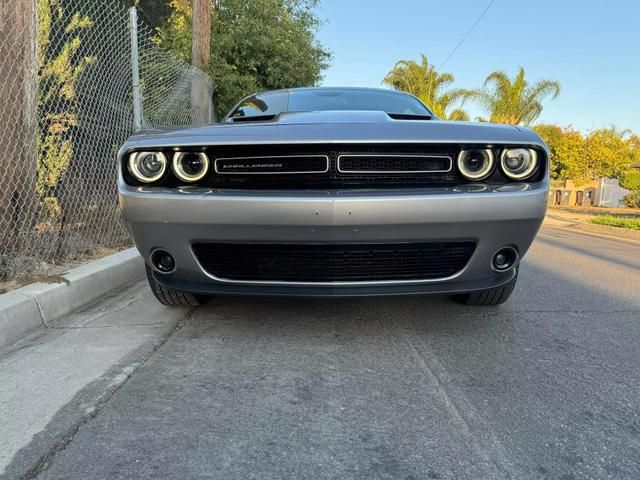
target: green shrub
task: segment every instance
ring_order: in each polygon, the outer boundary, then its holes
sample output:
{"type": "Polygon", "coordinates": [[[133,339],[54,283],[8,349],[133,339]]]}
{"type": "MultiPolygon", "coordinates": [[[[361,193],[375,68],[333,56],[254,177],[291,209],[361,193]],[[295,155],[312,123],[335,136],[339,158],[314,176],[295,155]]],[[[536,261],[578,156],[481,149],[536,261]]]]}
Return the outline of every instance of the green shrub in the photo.
{"type": "Polygon", "coordinates": [[[595,224],[624,228],[636,230],[640,230],[640,218],[624,217],[609,215],[599,215],[592,217],[589,221],[590,223],[595,224]]]}
{"type": "Polygon", "coordinates": [[[640,208],[640,191],[632,191],[623,198],[625,205],[631,208],[640,208]]]}

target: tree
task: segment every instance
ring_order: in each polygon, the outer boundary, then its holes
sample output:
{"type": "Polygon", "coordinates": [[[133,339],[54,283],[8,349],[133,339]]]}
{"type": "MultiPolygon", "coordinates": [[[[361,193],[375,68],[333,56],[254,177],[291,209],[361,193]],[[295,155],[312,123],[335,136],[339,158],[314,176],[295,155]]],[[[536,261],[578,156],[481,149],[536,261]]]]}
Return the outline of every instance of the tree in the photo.
{"type": "Polygon", "coordinates": [[[633,173],[627,174],[631,166],[640,156],[640,138],[632,134],[627,130],[620,130],[613,126],[592,131],[585,137],[579,132],[569,127],[542,124],[532,127],[542,138],[549,147],[551,155],[551,176],[555,179],[570,179],[579,184],[600,177],[618,178],[624,188],[634,190],[633,173]]]}
{"type": "Polygon", "coordinates": [[[562,128],[558,125],[546,124],[540,124],[542,125],[537,125],[533,128],[549,147],[550,153],[550,174],[552,179],[563,179],[566,168],[566,160],[560,156],[558,150],[563,141],[564,133],[562,128]]]}
{"type": "Polygon", "coordinates": [[[420,64],[412,60],[399,60],[390,72],[385,76],[383,83],[390,86],[394,89],[407,92],[414,95],[431,108],[438,117],[451,120],[469,120],[468,114],[460,108],[450,109],[456,102],[463,99],[465,91],[461,89],[449,89],[455,80],[452,73],[438,73],[433,65],[429,63],[426,55],[422,54],[420,64]]]}
{"type": "MultiPolygon", "coordinates": [[[[211,60],[207,70],[214,82],[214,109],[219,114],[224,114],[242,97],[256,91],[316,85],[320,81],[322,72],[328,65],[330,54],[318,41],[315,36],[320,21],[315,12],[316,0],[218,0],[212,15],[211,60]]],[[[177,53],[187,62],[191,62],[191,30],[192,16],[191,3],[187,0],[171,0],[172,13],[165,25],[158,29],[158,40],[161,45],[177,53]]]]}
{"type": "Polygon", "coordinates": [[[29,0],[16,0],[9,2],[3,2],[0,11],[0,64],[2,64],[2,83],[0,83],[0,115],[4,120],[0,135],[0,247],[0,255],[15,244],[22,228],[28,229],[31,225],[25,225],[32,216],[35,203],[35,137],[36,107],[35,100],[37,88],[36,76],[37,68],[37,11],[33,2],[29,0]]]}
{"type": "Polygon", "coordinates": [[[166,0],[124,0],[123,3],[127,6],[137,5],[138,7],[143,13],[145,19],[151,27],[156,28],[164,23],[171,13],[169,2],[166,0]]]}
{"type": "Polygon", "coordinates": [[[630,191],[624,198],[624,202],[630,207],[636,208],[640,208],[640,170],[632,169],[634,170],[629,170],[622,175],[619,182],[620,186],[630,191]]]}
{"type": "Polygon", "coordinates": [[[635,191],[640,192],[640,170],[629,170],[622,175],[619,182],[620,186],[631,191],[635,191]]]}
{"type": "Polygon", "coordinates": [[[640,136],[632,133],[628,140],[630,146],[632,150],[632,158],[633,156],[632,162],[636,168],[640,168],[640,136]]]}
{"type": "Polygon", "coordinates": [[[620,185],[624,188],[631,190],[627,195],[624,196],[623,200],[626,205],[631,208],[640,208],[640,187],[637,186],[640,181],[640,171],[633,171],[627,173],[634,178],[625,181],[621,181],[620,185]],[[635,186],[637,187],[635,189],[629,188],[635,186]]]}
{"type": "Polygon", "coordinates": [[[522,124],[529,125],[537,119],[543,110],[542,101],[547,97],[554,99],[559,95],[561,88],[559,82],[551,80],[540,80],[531,85],[525,78],[525,69],[521,66],[518,73],[512,80],[505,72],[499,71],[492,72],[486,79],[481,89],[466,91],[465,98],[476,101],[490,116],[490,122],[518,125],[522,124]]]}
{"type": "Polygon", "coordinates": [[[591,178],[604,177],[615,178],[619,179],[630,167],[634,159],[634,150],[631,142],[625,138],[626,134],[617,130],[613,127],[609,127],[595,130],[589,133],[585,139],[586,153],[587,153],[586,160],[591,178]]]}
{"type": "MultiPolygon", "coordinates": [[[[211,0],[193,0],[192,31],[192,63],[195,67],[205,70],[208,68],[211,54],[211,11],[212,9],[211,0]]],[[[204,123],[212,122],[213,116],[210,91],[208,83],[198,76],[192,79],[192,105],[200,107],[200,120],[204,123]]]]}
{"type": "Polygon", "coordinates": [[[588,165],[586,159],[585,143],[582,134],[570,127],[562,127],[555,125],[540,124],[533,128],[541,137],[549,147],[551,156],[551,177],[554,179],[571,179],[579,183],[586,181],[590,178],[588,165]]]}
{"type": "Polygon", "coordinates": [[[38,0],[39,24],[38,48],[39,80],[40,89],[38,97],[39,110],[43,113],[39,115],[38,130],[38,157],[37,161],[38,181],[38,193],[43,196],[47,196],[48,191],[56,192],[73,156],[72,131],[78,124],[75,108],[76,93],[78,80],[87,67],[96,60],[92,57],[83,57],[77,54],[82,42],[78,32],[91,28],[94,23],[87,17],[76,12],[67,23],[60,0],[38,0]],[[62,42],[51,42],[52,36],[66,39],[62,42]]]}

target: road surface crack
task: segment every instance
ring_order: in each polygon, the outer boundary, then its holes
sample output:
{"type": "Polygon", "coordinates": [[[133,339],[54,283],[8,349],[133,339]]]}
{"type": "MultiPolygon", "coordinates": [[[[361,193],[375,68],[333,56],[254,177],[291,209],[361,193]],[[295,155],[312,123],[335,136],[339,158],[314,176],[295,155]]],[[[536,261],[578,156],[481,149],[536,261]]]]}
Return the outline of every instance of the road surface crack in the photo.
{"type": "Polygon", "coordinates": [[[151,349],[144,358],[140,360],[122,368],[120,373],[111,381],[102,395],[98,397],[96,403],[85,411],[85,415],[45,454],[40,459],[37,465],[29,470],[19,478],[21,480],[30,480],[35,479],[42,473],[48,469],[56,455],[65,450],[72,442],[80,429],[92,420],[99,414],[101,410],[120,389],[125,386],[133,376],[169,339],[175,333],[186,325],[193,317],[196,308],[191,308],[177,323],[173,329],[166,333],[151,349]]]}
{"type": "Polygon", "coordinates": [[[411,354],[415,359],[420,369],[427,378],[430,384],[434,385],[437,394],[461,433],[468,439],[472,450],[491,473],[491,478],[515,479],[524,477],[515,468],[506,449],[498,439],[494,431],[481,417],[463,392],[455,388],[444,367],[432,352],[425,350],[419,351],[408,334],[404,332],[402,326],[395,324],[396,330],[409,348],[411,354]]]}

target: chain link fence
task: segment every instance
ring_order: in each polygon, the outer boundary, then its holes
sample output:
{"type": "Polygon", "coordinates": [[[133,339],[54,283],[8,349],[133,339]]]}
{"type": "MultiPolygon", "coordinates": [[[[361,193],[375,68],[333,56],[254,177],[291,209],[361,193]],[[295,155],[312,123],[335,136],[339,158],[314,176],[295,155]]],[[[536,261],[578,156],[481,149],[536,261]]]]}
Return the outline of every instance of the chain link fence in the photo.
{"type": "Polygon", "coordinates": [[[119,214],[117,203],[116,153],[123,141],[136,130],[136,123],[146,127],[190,126],[205,123],[207,107],[192,103],[192,89],[206,87],[211,93],[211,82],[207,75],[158,47],[153,30],[117,0],[17,0],[0,5],[0,71],[4,72],[0,84],[0,196],[0,281],[49,274],[68,262],[128,246],[131,242],[119,214]]]}

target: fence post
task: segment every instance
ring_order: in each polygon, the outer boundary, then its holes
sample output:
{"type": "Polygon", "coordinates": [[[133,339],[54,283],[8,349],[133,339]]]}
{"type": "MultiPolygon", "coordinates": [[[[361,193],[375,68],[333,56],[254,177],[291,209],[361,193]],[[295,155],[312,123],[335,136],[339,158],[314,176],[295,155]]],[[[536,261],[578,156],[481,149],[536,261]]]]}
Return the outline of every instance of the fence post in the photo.
{"type": "Polygon", "coordinates": [[[133,100],[134,128],[136,132],[143,129],[144,117],[140,84],[139,63],[138,32],[138,19],[136,6],[129,9],[131,40],[131,62],[132,74],[133,100]]]}

